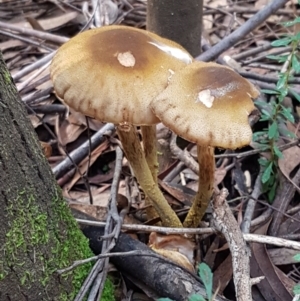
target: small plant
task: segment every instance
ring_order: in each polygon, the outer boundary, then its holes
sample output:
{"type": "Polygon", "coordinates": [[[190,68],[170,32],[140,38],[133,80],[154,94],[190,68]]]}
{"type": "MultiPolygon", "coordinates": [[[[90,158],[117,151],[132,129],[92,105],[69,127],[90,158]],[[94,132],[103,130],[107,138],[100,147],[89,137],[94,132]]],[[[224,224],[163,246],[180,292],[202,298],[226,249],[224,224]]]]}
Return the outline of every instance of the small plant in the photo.
{"type": "MultiPolygon", "coordinates": [[[[299,295],[300,297],[300,285],[299,283],[295,285],[293,289],[293,293],[296,295],[299,295]]],[[[294,257],[295,260],[299,262],[300,262],[300,254],[296,254],[294,257]]]]}
{"type": "MultiPolygon", "coordinates": [[[[198,294],[192,294],[188,297],[188,301],[213,301],[215,297],[215,296],[212,291],[213,285],[213,273],[212,273],[210,268],[207,264],[203,263],[202,263],[198,265],[198,274],[204,285],[206,293],[207,299],[206,299],[202,296],[198,294]]],[[[161,298],[157,300],[160,301],[172,301],[171,299],[167,298],[161,298]]]]}
{"type": "MultiPolygon", "coordinates": [[[[262,158],[258,160],[263,170],[262,178],[263,192],[267,193],[269,201],[274,200],[276,189],[278,182],[278,160],[283,156],[278,147],[278,143],[280,136],[280,134],[290,138],[295,138],[294,134],[287,130],[284,125],[288,121],[294,124],[294,117],[291,108],[286,108],[283,103],[285,97],[290,93],[300,102],[300,95],[291,89],[289,89],[289,81],[293,79],[293,74],[300,73],[300,56],[298,48],[298,45],[300,41],[300,33],[291,34],[287,33],[282,38],[272,42],[272,46],[275,47],[290,46],[291,50],[289,54],[277,55],[269,55],[268,58],[276,61],[281,64],[285,64],[284,72],[280,72],[278,81],[274,90],[263,90],[261,91],[272,96],[270,102],[257,101],[256,104],[261,110],[261,116],[260,121],[266,122],[268,123],[268,127],[258,132],[254,133],[254,141],[258,142],[259,146],[262,151],[266,151],[270,154],[268,158],[262,158]]],[[[294,25],[300,23],[300,17],[296,17],[293,21],[283,23],[284,26],[289,27],[294,25]]]]}

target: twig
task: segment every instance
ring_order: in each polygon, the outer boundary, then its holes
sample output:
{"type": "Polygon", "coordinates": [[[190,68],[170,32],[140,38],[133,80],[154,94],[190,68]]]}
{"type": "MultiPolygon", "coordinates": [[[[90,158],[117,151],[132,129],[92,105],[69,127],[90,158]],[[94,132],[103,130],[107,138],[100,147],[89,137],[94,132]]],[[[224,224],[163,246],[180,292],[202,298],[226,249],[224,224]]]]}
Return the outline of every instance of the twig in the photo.
{"type": "MultiPolygon", "coordinates": [[[[211,228],[172,228],[152,226],[141,225],[127,224],[122,224],[122,229],[125,230],[135,231],[142,232],[157,232],[167,234],[185,234],[189,235],[198,234],[198,235],[205,234],[212,234],[217,232],[217,229],[211,228]]],[[[285,239],[273,237],[263,235],[249,234],[243,234],[245,241],[262,243],[285,247],[289,247],[296,250],[300,250],[300,242],[297,242],[285,239]],[[255,240],[257,237],[257,241],[255,240]]],[[[80,219],[76,219],[78,223],[85,225],[100,227],[104,227],[107,223],[105,222],[92,221],[80,219]]]]}
{"type": "MultiPolygon", "coordinates": [[[[122,229],[125,230],[144,232],[156,232],[168,234],[211,234],[216,232],[213,228],[173,228],[154,226],[141,225],[127,224],[122,224],[122,229]]],[[[106,222],[98,222],[80,219],[76,219],[78,223],[85,225],[89,225],[93,226],[102,227],[106,225],[106,222]]]]}
{"type": "Polygon", "coordinates": [[[100,254],[86,259],[74,261],[74,263],[70,266],[64,269],[58,270],[57,273],[61,275],[62,274],[66,273],[74,269],[78,266],[83,265],[90,262],[98,260],[98,259],[116,257],[120,257],[139,256],[148,256],[161,258],[162,257],[155,253],[150,253],[147,251],[138,250],[134,250],[134,251],[123,252],[119,252],[100,254]]]}
{"type": "Polygon", "coordinates": [[[296,241],[289,240],[272,236],[261,235],[255,234],[244,234],[243,236],[245,240],[246,241],[250,243],[251,242],[259,243],[268,244],[281,247],[289,248],[295,250],[300,250],[300,242],[296,241]]]}
{"type": "Polygon", "coordinates": [[[249,233],[250,231],[251,222],[256,204],[256,199],[258,199],[262,191],[262,184],[261,179],[262,175],[262,171],[260,171],[260,172],[256,179],[253,191],[252,190],[251,198],[249,198],[247,204],[245,212],[243,221],[241,225],[241,229],[243,233],[249,233]]]}
{"type": "MultiPolygon", "coordinates": [[[[242,63],[244,66],[247,65],[252,64],[250,63],[258,62],[258,61],[266,59],[266,55],[259,55],[261,56],[256,56],[248,60],[242,62],[242,63]]],[[[280,48],[276,51],[274,51],[270,54],[274,55],[278,55],[284,53],[290,53],[290,52],[292,48],[293,47],[283,47],[285,48],[280,48]]]]}
{"type": "Polygon", "coordinates": [[[177,145],[176,142],[177,134],[176,136],[173,132],[172,135],[170,142],[170,149],[174,156],[181,161],[196,174],[198,175],[199,173],[199,166],[195,160],[192,157],[189,152],[181,150],[177,145]]]}
{"type": "Polygon", "coordinates": [[[202,61],[210,61],[216,58],[222,53],[231,47],[237,42],[248,34],[252,31],[259,25],[265,21],[266,19],[287,2],[287,0],[274,0],[268,4],[236,30],[229,35],[220,42],[214,46],[208,51],[205,52],[196,58],[197,60],[202,61]]]}
{"type": "Polygon", "coordinates": [[[30,37],[35,37],[39,38],[43,40],[47,40],[58,44],[63,44],[69,40],[69,38],[56,35],[45,32],[18,26],[10,24],[10,23],[0,21],[0,28],[10,29],[10,30],[27,35],[32,36],[30,37]]]}
{"type": "MultiPolygon", "coordinates": [[[[89,151],[89,142],[87,139],[87,141],[83,143],[80,147],[70,153],[69,156],[52,169],[53,172],[56,177],[56,179],[58,179],[63,176],[66,172],[72,168],[74,164],[78,164],[81,161],[86,157],[89,151]]],[[[91,137],[91,145],[92,149],[91,151],[95,149],[98,145],[104,141],[105,137],[105,135],[110,136],[112,135],[116,127],[112,124],[108,123],[91,137]]]]}
{"type": "Polygon", "coordinates": [[[45,56],[41,59],[35,62],[16,73],[16,74],[12,76],[15,81],[17,81],[31,72],[43,66],[47,63],[50,62],[54,55],[55,55],[56,51],[53,52],[45,56]]]}
{"type": "MultiPolygon", "coordinates": [[[[277,83],[279,79],[279,77],[275,77],[275,76],[272,77],[264,75],[260,75],[255,73],[240,71],[237,72],[242,76],[246,78],[251,79],[257,80],[269,83],[277,83]]],[[[288,80],[288,84],[300,84],[300,80],[299,78],[296,78],[288,80]]]]}
{"type": "MultiPolygon", "coordinates": [[[[257,12],[261,9],[258,8],[244,7],[237,6],[233,6],[231,7],[224,7],[224,11],[225,9],[227,13],[248,14],[246,15],[258,13],[257,12]]],[[[294,9],[278,9],[276,13],[279,15],[284,15],[291,16],[291,15],[299,13],[299,11],[295,11],[294,9]]],[[[215,14],[217,9],[206,5],[205,8],[207,8],[208,9],[203,12],[203,15],[215,14]]]]}
{"type": "Polygon", "coordinates": [[[252,56],[264,51],[272,49],[274,47],[269,43],[262,46],[254,48],[249,49],[245,51],[241,52],[238,54],[232,56],[233,59],[238,61],[250,56],[252,56]]]}
{"type": "MultiPolygon", "coordinates": [[[[81,301],[84,297],[90,288],[89,296],[87,301],[94,300],[97,295],[101,297],[102,290],[104,286],[104,282],[106,278],[108,262],[109,258],[107,256],[103,259],[99,259],[94,265],[92,270],[88,276],[79,292],[74,300],[75,301],[81,301]]],[[[120,176],[122,164],[122,158],[123,154],[120,148],[116,147],[116,154],[117,152],[115,170],[113,182],[111,190],[111,195],[110,208],[108,213],[107,220],[105,226],[104,236],[108,236],[112,232],[114,231],[114,221],[120,220],[117,209],[117,200],[118,187],[120,176]]],[[[104,240],[102,246],[102,251],[101,253],[105,254],[109,252],[114,246],[110,241],[111,239],[107,240],[104,240]]]]}
{"type": "Polygon", "coordinates": [[[185,164],[183,162],[179,162],[167,175],[163,180],[165,181],[163,182],[167,182],[167,183],[172,181],[176,176],[186,168],[185,164]]]}
{"type": "Polygon", "coordinates": [[[45,45],[42,44],[44,43],[34,41],[34,40],[22,37],[18,35],[14,34],[11,33],[6,31],[0,30],[0,34],[19,40],[27,44],[29,44],[33,45],[37,47],[43,48],[48,51],[54,51],[54,49],[45,45]]]}
{"type": "MultiPolygon", "coordinates": [[[[109,206],[109,210],[106,223],[104,234],[106,237],[113,233],[114,235],[109,239],[104,240],[102,246],[102,253],[107,253],[114,248],[115,244],[120,232],[123,219],[119,216],[117,206],[117,197],[122,166],[123,153],[120,147],[118,145],[116,148],[116,157],[115,170],[111,190],[111,198],[109,206]]],[[[102,272],[98,274],[94,282],[88,297],[88,301],[93,301],[98,294],[97,300],[100,300],[104,286],[105,280],[107,275],[108,269],[109,258],[107,257],[103,260],[98,260],[98,264],[101,268],[102,272]]]]}
{"type": "MultiPolygon", "coordinates": [[[[255,149],[253,150],[240,153],[229,153],[217,155],[215,155],[215,158],[226,158],[233,157],[239,159],[253,155],[263,152],[265,152],[265,150],[257,149],[255,149]]],[[[298,139],[291,142],[287,143],[283,145],[278,146],[279,150],[282,151],[292,147],[300,143],[300,139],[298,139]]]]}
{"type": "Polygon", "coordinates": [[[212,203],[213,213],[213,217],[212,222],[216,229],[220,231],[224,236],[228,242],[232,257],[233,274],[233,278],[234,282],[237,301],[247,301],[252,300],[251,288],[250,279],[250,265],[249,261],[250,251],[246,243],[240,230],[239,226],[230,209],[225,198],[229,195],[227,189],[222,189],[219,193],[214,195],[212,203]]]}
{"type": "Polygon", "coordinates": [[[263,223],[264,223],[270,218],[273,211],[274,210],[270,207],[266,210],[265,210],[263,214],[262,214],[258,217],[253,220],[252,219],[251,225],[252,227],[257,226],[263,223]]]}

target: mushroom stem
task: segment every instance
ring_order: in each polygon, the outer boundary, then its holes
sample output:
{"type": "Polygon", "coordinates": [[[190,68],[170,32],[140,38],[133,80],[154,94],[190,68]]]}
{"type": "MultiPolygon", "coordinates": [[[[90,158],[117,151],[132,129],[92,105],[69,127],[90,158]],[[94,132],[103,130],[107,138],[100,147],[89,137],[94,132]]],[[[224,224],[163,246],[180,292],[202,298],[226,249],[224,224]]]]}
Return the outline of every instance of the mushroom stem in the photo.
{"type": "Polygon", "coordinates": [[[141,126],[141,130],[143,138],[143,142],[145,157],[149,167],[152,175],[155,182],[157,182],[158,163],[157,158],[156,136],[156,127],[157,126],[154,125],[150,126],[141,126]]]}
{"type": "Polygon", "coordinates": [[[197,145],[197,152],[199,167],[199,177],[198,192],[194,198],[193,203],[183,224],[185,227],[194,228],[198,226],[209,204],[214,188],[214,174],[215,166],[214,151],[214,147],[197,145]]]}
{"type": "MultiPolygon", "coordinates": [[[[150,169],[154,181],[157,185],[157,179],[158,165],[157,156],[156,135],[156,127],[157,126],[154,125],[150,126],[141,126],[141,130],[143,139],[143,144],[144,148],[145,158],[150,169]]],[[[158,218],[158,214],[148,197],[147,196],[145,200],[147,219],[150,220],[158,218]]]]}
{"type": "Polygon", "coordinates": [[[127,158],[134,172],[136,177],[146,196],[150,199],[154,206],[161,219],[163,226],[172,227],[182,227],[182,224],[177,216],[168,203],[159,189],[157,183],[153,179],[150,169],[148,165],[138,137],[136,130],[134,126],[130,126],[129,130],[125,131],[120,127],[117,128],[117,132],[120,140],[123,146],[124,151],[127,158]]]}

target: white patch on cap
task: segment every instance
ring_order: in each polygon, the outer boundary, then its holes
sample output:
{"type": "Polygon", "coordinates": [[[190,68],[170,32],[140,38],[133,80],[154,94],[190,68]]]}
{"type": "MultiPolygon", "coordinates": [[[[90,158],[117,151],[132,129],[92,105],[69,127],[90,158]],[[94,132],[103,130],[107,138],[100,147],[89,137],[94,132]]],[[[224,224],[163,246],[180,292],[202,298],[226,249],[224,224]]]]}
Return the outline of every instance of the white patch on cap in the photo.
{"type": "Polygon", "coordinates": [[[156,41],[154,42],[149,42],[147,43],[151,44],[170,55],[188,64],[192,63],[192,59],[189,54],[184,51],[181,49],[169,46],[156,41]]]}
{"type": "Polygon", "coordinates": [[[173,70],[169,69],[168,70],[170,74],[168,77],[167,82],[168,80],[168,85],[172,77],[175,73],[173,70]]]}
{"type": "Polygon", "coordinates": [[[196,101],[196,103],[200,102],[204,104],[206,107],[211,108],[213,104],[215,97],[211,95],[211,91],[208,89],[204,90],[203,89],[200,93],[199,91],[196,101]]]}
{"type": "Polygon", "coordinates": [[[131,52],[125,52],[123,53],[118,53],[117,58],[120,64],[124,66],[125,67],[133,67],[135,64],[135,58],[132,54],[131,52]]]}

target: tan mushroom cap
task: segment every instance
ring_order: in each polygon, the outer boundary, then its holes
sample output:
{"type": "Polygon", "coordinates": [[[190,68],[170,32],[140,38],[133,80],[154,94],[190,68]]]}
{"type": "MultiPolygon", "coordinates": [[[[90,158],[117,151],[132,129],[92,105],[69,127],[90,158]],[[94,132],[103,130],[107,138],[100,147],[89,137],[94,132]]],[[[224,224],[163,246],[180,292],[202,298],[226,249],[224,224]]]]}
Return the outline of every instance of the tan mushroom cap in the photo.
{"type": "Polygon", "coordinates": [[[231,69],[214,63],[194,62],[173,75],[168,86],[159,96],[155,98],[151,104],[153,111],[161,121],[178,135],[192,142],[203,145],[234,149],[249,144],[252,138],[252,132],[248,120],[249,114],[255,110],[252,98],[256,98],[259,94],[256,88],[247,80],[242,77],[231,69]]]}
{"type": "Polygon", "coordinates": [[[167,86],[168,80],[173,73],[192,61],[190,54],[182,47],[176,43],[144,30],[123,26],[106,26],[81,33],[71,39],[59,49],[52,62],[50,71],[55,91],[58,97],[73,109],[101,121],[119,124],[128,123],[138,125],[150,125],[160,122],[152,112],[149,106],[150,101],[160,93],[167,86]]]}

